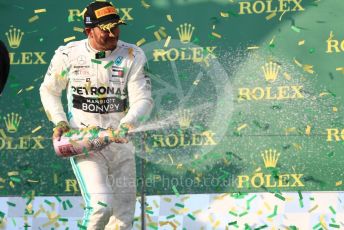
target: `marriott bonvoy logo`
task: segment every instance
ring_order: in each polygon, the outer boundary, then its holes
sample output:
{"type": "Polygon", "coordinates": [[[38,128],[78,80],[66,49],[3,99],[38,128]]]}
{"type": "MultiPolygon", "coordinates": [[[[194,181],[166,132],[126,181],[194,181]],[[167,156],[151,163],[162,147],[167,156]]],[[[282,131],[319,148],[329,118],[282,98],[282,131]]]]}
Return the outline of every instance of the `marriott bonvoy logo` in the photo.
{"type": "Polygon", "coordinates": [[[47,52],[37,51],[19,51],[20,47],[23,44],[25,32],[23,31],[19,28],[17,28],[12,25],[6,33],[5,31],[5,35],[7,39],[8,44],[11,49],[10,50],[9,48],[10,64],[13,65],[30,65],[43,64],[47,64],[47,63],[44,58],[45,53],[47,52]],[[11,48],[15,51],[12,52],[11,48]]]}
{"type": "Polygon", "coordinates": [[[259,167],[259,172],[257,172],[251,176],[252,175],[240,175],[237,177],[238,181],[237,188],[248,188],[252,187],[256,188],[260,188],[262,187],[266,188],[297,187],[304,187],[304,184],[302,180],[303,174],[294,173],[288,174],[290,173],[279,172],[278,166],[278,162],[280,154],[277,150],[273,149],[266,149],[260,154],[262,158],[262,162],[266,169],[267,173],[260,172],[261,169],[259,167]]]}
{"type": "Polygon", "coordinates": [[[191,23],[184,23],[179,25],[176,29],[178,36],[179,42],[180,40],[181,45],[177,47],[173,47],[173,45],[170,45],[166,48],[153,49],[153,61],[157,62],[160,61],[182,61],[203,62],[208,63],[208,60],[216,58],[214,51],[217,47],[213,46],[199,47],[200,46],[191,45],[193,36],[196,29],[191,23]]]}
{"type": "Polygon", "coordinates": [[[25,133],[21,133],[19,128],[22,123],[22,118],[19,114],[11,112],[1,118],[4,129],[0,127],[0,150],[17,150],[40,149],[44,149],[42,142],[45,139],[41,136],[31,136],[31,131],[29,135],[21,135],[25,133]],[[18,133],[19,133],[22,134],[18,137],[18,133]],[[15,135],[15,137],[10,135],[15,135]]]}
{"type": "MultiPolygon", "coordinates": [[[[265,81],[265,86],[241,87],[238,88],[238,101],[255,101],[276,100],[296,100],[304,98],[303,91],[303,86],[294,84],[292,85],[277,85],[276,81],[278,78],[281,71],[281,66],[274,62],[270,61],[261,66],[262,71],[260,75],[264,77],[265,81]]],[[[284,73],[285,74],[288,76],[288,74],[284,73]]]]}

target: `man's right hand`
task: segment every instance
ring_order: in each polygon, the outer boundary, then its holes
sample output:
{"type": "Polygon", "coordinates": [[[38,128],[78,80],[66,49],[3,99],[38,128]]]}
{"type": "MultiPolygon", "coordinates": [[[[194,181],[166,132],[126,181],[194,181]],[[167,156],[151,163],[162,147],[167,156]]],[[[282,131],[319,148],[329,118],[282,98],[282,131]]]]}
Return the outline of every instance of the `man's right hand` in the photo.
{"type": "Polygon", "coordinates": [[[53,130],[53,139],[58,139],[56,140],[60,141],[61,137],[63,134],[64,133],[69,131],[70,129],[70,128],[67,122],[63,121],[62,121],[58,122],[58,123],[53,130]]]}

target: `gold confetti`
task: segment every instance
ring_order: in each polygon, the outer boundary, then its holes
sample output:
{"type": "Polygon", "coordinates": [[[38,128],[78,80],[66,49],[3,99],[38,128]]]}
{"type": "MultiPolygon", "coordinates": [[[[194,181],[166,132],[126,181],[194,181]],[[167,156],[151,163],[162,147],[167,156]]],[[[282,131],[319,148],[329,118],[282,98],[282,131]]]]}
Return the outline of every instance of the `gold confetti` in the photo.
{"type": "Polygon", "coordinates": [[[319,205],[315,205],[315,206],[307,211],[310,213],[312,212],[319,207],[319,205]]]}
{"type": "Polygon", "coordinates": [[[79,27],[73,27],[73,31],[79,32],[83,33],[84,31],[84,29],[79,27]]]}
{"type": "Polygon", "coordinates": [[[248,49],[246,50],[259,49],[259,46],[251,46],[246,48],[248,49]]]}
{"type": "Polygon", "coordinates": [[[38,183],[39,181],[28,179],[27,181],[31,183],[38,183]]]}
{"type": "Polygon", "coordinates": [[[269,210],[271,210],[271,208],[267,202],[264,202],[264,206],[269,210]]]}
{"type": "Polygon", "coordinates": [[[156,200],[153,200],[153,204],[154,204],[156,208],[159,208],[159,206],[156,200]]]}
{"type": "Polygon", "coordinates": [[[336,107],[334,107],[332,108],[333,112],[338,112],[338,108],[336,107]]]}
{"type": "Polygon", "coordinates": [[[284,75],[282,76],[284,76],[286,80],[291,80],[291,76],[286,72],[282,74],[284,75]]]}
{"type": "Polygon", "coordinates": [[[217,228],[220,224],[221,223],[218,219],[213,225],[213,228],[217,228]]]}
{"type": "Polygon", "coordinates": [[[275,36],[270,40],[269,45],[272,45],[274,42],[275,36]]]}
{"type": "Polygon", "coordinates": [[[330,94],[327,92],[323,92],[318,95],[321,97],[328,95],[330,94]]]}
{"type": "Polygon", "coordinates": [[[181,201],[185,202],[186,200],[190,198],[190,196],[186,196],[182,198],[181,201]]]}
{"type": "Polygon", "coordinates": [[[34,16],[30,18],[29,18],[28,22],[29,20],[29,23],[31,23],[39,19],[39,17],[40,16],[36,15],[34,16]]]}
{"type": "Polygon", "coordinates": [[[145,38],[140,39],[138,42],[136,42],[137,47],[138,46],[140,46],[146,42],[145,38]]]}
{"type": "Polygon", "coordinates": [[[215,38],[216,37],[220,39],[222,36],[219,34],[215,32],[212,32],[212,34],[215,38]]]}
{"type": "Polygon", "coordinates": [[[171,198],[166,198],[168,197],[162,199],[164,200],[164,201],[169,203],[170,202],[172,201],[171,198]]]}
{"type": "Polygon", "coordinates": [[[168,36],[165,42],[164,47],[167,48],[170,42],[171,38],[171,36],[168,36]]]}
{"type": "Polygon", "coordinates": [[[46,11],[46,9],[38,9],[34,10],[35,15],[37,13],[45,13],[46,11]]]}
{"type": "Polygon", "coordinates": [[[339,67],[335,69],[337,70],[335,71],[340,71],[343,75],[344,73],[344,67],[339,67]]]}
{"type": "Polygon", "coordinates": [[[241,131],[239,130],[243,129],[247,127],[247,124],[245,124],[241,125],[241,126],[237,128],[237,131],[241,131]]]}
{"type": "Polygon", "coordinates": [[[19,172],[17,171],[10,171],[12,172],[8,172],[8,176],[18,176],[19,174],[19,172]]]}
{"type": "Polygon", "coordinates": [[[314,74],[313,66],[311,65],[305,64],[303,67],[304,71],[305,71],[311,74],[314,74]]]}
{"type": "Polygon", "coordinates": [[[30,86],[25,89],[26,91],[30,91],[35,88],[34,87],[34,86],[30,86]]]}
{"type": "Polygon", "coordinates": [[[272,12],[272,13],[268,15],[265,17],[267,21],[268,20],[269,20],[276,16],[276,12],[272,12]]]}
{"type": "Polygon", "coordinates": [[[197,81],[196,79],[193,83],[193,85],[198,85],[199,81],[200,82],[199,78],[197,81]]]}
{"type": "Polygon", "coordinates": [[[305,134],[309,136],[311,132],[311,126],[307,125],[305,133],[307,133],[305,134]]]}
{"type": "Polygon", "coordinates": [[[223,17],[229,17],[229,13],[224,12],[220,12],[220,16],[223,17]]]}
{"type": "Polygon", "coordinates": [[[342,181],[338,181],[334,184],[337,186],[338,186],[342,185],[342,181]]]}
{"type": "Polygon", "coordinates": [[[76,37],[74,36],[70,36],[72,37],[68,37],[64,39],[64,41],[65,43],[76,39],[76,37]]]}
{"type": "Polygon", "coordinates": [[[298,43],[299,47],[300,46],[305,44],[305,40],[300,40],[298,43]]]}
{"type": "Polygon", "coordinates": [[[166,15],[166,17],[169,22],[173,22],[172,16],[170,15],[166,15]]]}
{"type": "Polygon", "coordinates": [[[150,6],[151,5],[147,4],[144,0],[141,0],[141,3],[144,8],[148,9],[150,6]]]}
{"type": "Polygon", "coordinates": [[[293,143],[294,148],[299,151],[299,150],[303,149],[302,148],[301,144],[293,143]]]}
{"type": "Polygon", "coordinates": [[[296,64],[300,67],[302,67],[302,64],[294,58],[294,60],[295,64],[296,64]]]}
{"type": "Polygon", "coordinates": [[[32,129],[32,133],[34,133],[41,129],[43,127],[39,126],[37,127],[33,130],[32,129]]]}
{"type": "Polygon", "coordinates": [[[259,167],[254,171],[257,172],[261,171],[261,167],[259,167]]]}
{"type": "Polygon", "coordinates": [[[200,209],[198,210],[197,210],[191,213],[194,215],[196,215],[202,212],[202,210],[200,209]]]}

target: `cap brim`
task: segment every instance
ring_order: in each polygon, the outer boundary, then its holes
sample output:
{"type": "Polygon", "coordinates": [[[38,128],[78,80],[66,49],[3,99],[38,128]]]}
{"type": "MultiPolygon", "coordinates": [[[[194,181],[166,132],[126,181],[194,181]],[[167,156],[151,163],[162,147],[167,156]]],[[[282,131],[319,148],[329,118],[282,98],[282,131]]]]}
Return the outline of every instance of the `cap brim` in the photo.
{"type": "Polygon", "coordinates": [[[120,20],[115,20],[111,19],[111,20],[104,21],[96,24],[97,26],[100,25],[106,25],[110,23],[117,23],[113,25],[115,26],[116,25],[127,25],[123,20],[119,19],[120,20]]]}

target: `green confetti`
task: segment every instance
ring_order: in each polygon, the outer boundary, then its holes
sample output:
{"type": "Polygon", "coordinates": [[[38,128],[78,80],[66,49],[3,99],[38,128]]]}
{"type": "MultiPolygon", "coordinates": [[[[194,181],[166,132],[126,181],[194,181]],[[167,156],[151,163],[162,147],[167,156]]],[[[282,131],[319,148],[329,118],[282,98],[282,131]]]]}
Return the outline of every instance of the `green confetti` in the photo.
{"type": "Polygon", "coordinates": [[[237,224],[237,221],[232,221],[234,222],[229,222],[228,225],[231,226],[229,225],[233,225],[237,224]]]}
{"type": "Polygon", "coordinates": [[[66,218],[59,218],[58,220],[63,222],[67,222],[69,220],[66,218]]]}
{"type": "Polygon", "coordinates": [[[63,210],[67,210],[66,202],[64,201],[62,202],[63,208],[63,210]]]}
{"type": "Polygon", "coordinates": [[[301,208],[303,208],[304,207],[303,200],[299,199],[299,203],[301,208]]]}
{"type": "Polygon", "coordinates": [[[266,225],[261,226],[257,228],[254,229],[257,230],[263,229],[268,227],[268,225],[264,224],[266,225]]]}
{"type": "Polygon", "coordinates": [[[246,201],[246,209],[248,209],[249,211],[250,207],[250,202],[258,196],[256,195],[253,196],[246,201]]]}
{"type": "Polygon", "coordinates": [[[170,219],[175,217],[175,215],[173,214],[168,216],[167,215],[166,219],[170,219]]]}
{"type": "Polygon", "coordinates": [[[293,25],[292,27],[291,25],[291,29],[296,32],[299,33],[301,32],[301,29],[293,25]]]}
{"type": "Polygon", "coordinates": [[[19,183],[21,182],[21,179],[18,177],[11,176],[10,179],[11,181],[19,183]]]}
{"type": "Polygon", "coordinates": [[[238,214],[232,211],[229,211],[229,215],[230,214],[234,216],[238,216],[238,214]]]}
{"type": "Polygon", "coordinates": [[[114,63],[114,61],[111,61],[107,63],[104,67],[106,69],[107,69],[113,65],[114,63]]]}
{"type": "Polygon", "coordinates": [[[157,27],[154,25],[150,25],[152,26],[148,26],[145,28],[146,30],[151,29],[157,27]]]}
{"type": "Polygon", "coordinates": [[[271,108],[274,110],[278,110],[282,108],[280,105],[273,105],[271,108]]]}
{"type": "Polygon", "coordinates": [[[66,202],[69,208],[72,208],[73,206],[70,201],[71,200],[67,200],[66,202]]]}
{"type": "Polygon", "coordinates": [[[184,205],[179,203],[176,203],[175,206],[182,208],[184,208],[184,205]]]}
{"type": "Polygon", "coordinates": [[[86,229],[85,230],[87,229],[87,227],[78,223],[77,226],[82,229],[86,229]]]}
{"type": "Polygon", "coordinates": [[[155,230],[158,230],[158,225],[157,227],[154,223],[150,223],[149,226],[151,228],[155,230]]]}
{"type": "Polygon", "coordinates": [[[332,206],[329,206],[329,208],[333,214],[336,214],[336,212],[332,206]]]}
{"type": "Polygon", "coordinates": [[[332,223],[328,225],[331,227],[336,228],[340,228],[340,225],[332,224],[332,223]]]}
{"type": "Polygon", "coordinates": [[[315,225],[314,224],[313,229],[315,229],[321,226],[321,223],[319,223],[315,225]]]}
{"type": "Polygon", "coordinates": [[[302,200],[303,198],[301,191],[298,191],[299,199],[302,200]]]}
{"type": "Polygon", "coordinates": [[[172,187],[172,189],[177,197],[181,196],[180,195],[176,187],[175,186],[174,184],[172,187]]]}
{"type": "Polygon", "coordinates": [[[330,151],[332,152],[327,153],[327,155],[330,159],[331,158],[335,155],[334,151],[330,151]]]}
{"type": "Polygon", "coordinates": [[[60,197],[56,195],[54,196],[58,201],[60,204],[62,201],[60,197]]]}
{"type": "Polygon", "coordinates": [[[311,54],[315,52],[315,48],[310,48],[309,50],[309,54],[310,52],[311,54]]]}
{"type": "Polygon", "coordinates": [[[92,62],[96,64],[101,64],[103,62],[99,61],[101,60],[91,59],[91,63],[92,62]]]}
{"type": "Polygon", "coordinates": [[[267,217],[270,218],[271,218],[276,216],[277,214],[277,210],[278,206],[276,204],[274,207],[274,210],[272,214],[267,217]]]}
{"type": "Polygon", "coordinates": [[[196,219],[193,215],[189,213],[189,214],[186,215],[191,219],[194,220],[196,219]]]}
{"type": "Polygon", "coordinates": [[[277,193],[276,192],[275,197],[276,197],[284,201],[285,201],[285,198],[281,195],[277,193]]]}
{"type": "Polygon", "coordinates": [[[146,210],[145,212],[152,215],[154,214],[154,212],[150,210],[146,210]]]}
{"type": "Polygon", "coordinates": [[[5,216],[5,212],[4,214],[1,210],[0,213],[0,218],[3,218],[5,216]]]}
{"type": "Polygon", "coordinates": [[[52,202],[48,201],[49,200],[44,200],[44,202],[50,206],[52,205],[52,202]]]}
{"type": "Polygon", "coordinates": [[[42,38],[40,38],[39,41],[42,42],[45,40],[42,38]]]}
{"type": "Polygon", "coordinates": [[[10,206],[15,207],[16,205],[17,204],[7,201],[7,204],[10,206]]]}
{"type": "Polygon", "coordinates": [[[107,204],[100,201],[99,200],[97,204],[101,205],[102,206],[107,207],[107,204]]]}
{"type": "Polygon", "coordinates": [[[239,217],[241,217],[249,213],[246,211],[244,212],[240,214],[239,213],[239,217]]]}
{"type": "Polygon", "coordinates": [[[64,77],[67,73],[68,71],[67,70],[63,70],[61,73],[61,76],[64,77]]]}

